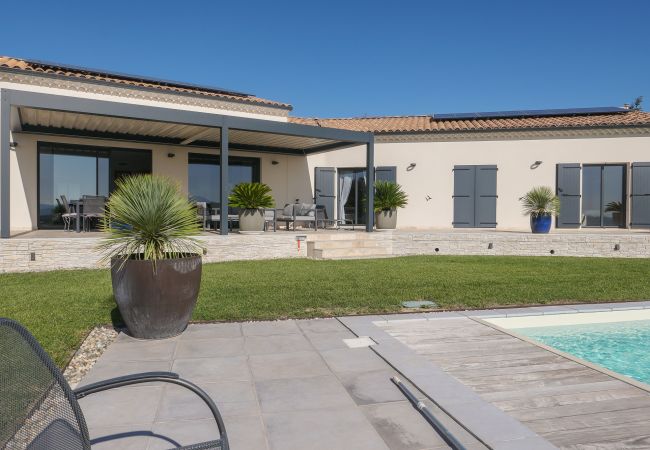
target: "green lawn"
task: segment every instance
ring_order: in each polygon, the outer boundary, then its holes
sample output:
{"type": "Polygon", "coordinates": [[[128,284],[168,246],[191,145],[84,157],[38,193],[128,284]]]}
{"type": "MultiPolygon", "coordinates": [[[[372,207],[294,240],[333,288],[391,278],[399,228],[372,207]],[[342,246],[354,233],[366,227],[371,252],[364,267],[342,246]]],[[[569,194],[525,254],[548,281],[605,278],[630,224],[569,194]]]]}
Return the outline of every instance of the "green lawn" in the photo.
{"type": "MultiPolygon", "coordinates": [[[[199,302],[192,319],[198,321],[227,321],[297,317],[315,317],[400,311],[400,301],[416,299],[435,299],[442,308],[482,308],[495,306],[650,299],[650,260],[544,257],[480,257],[420,256],[389,259],[334,261],[294,260],[248,261],[205,265],[199,302]]],[[[105,269],[0,275],[0,315],[17,319],[28,327],[44,345],[59,365],[64,366],[91,326],[120,321],[112,297],[109,272],[105,269]]]]}

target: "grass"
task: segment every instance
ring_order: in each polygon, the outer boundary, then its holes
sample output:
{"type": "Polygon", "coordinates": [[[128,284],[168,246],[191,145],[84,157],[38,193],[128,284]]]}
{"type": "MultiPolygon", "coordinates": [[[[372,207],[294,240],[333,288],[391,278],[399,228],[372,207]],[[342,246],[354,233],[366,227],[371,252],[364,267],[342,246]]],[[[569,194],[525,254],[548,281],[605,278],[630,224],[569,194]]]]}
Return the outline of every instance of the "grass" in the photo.
{"type": "MultiPolygon", "coordinates": [[[[416,256],[390,259],[337,261],[285,260],[231,262],[205,265],[199,301],[193,316],[194,321],[231,321],[296,317],[316,317],[401,311],[402,300],[433,299],[443,308],[482,308],[512,305],[634,300],[650,298],[650,259],[620,259],[544,257],[416,256]]],[[[0,275],[0,316],[14,318],[28,327],[60,366],[64,366],[92,326],[120,321],[112,296],[109,272],[105,269],[0,275]]]]}

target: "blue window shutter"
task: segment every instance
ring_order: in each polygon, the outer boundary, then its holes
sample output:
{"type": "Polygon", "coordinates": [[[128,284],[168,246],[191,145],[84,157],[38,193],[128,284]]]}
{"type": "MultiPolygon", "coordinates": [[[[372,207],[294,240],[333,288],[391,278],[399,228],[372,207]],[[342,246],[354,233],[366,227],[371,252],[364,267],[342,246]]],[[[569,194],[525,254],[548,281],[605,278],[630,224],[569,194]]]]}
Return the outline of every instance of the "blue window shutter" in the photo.
{"type": "Polygon", "coordinates": [[[475,226],[475,166],[467,165],[458,165],[454,167],[454,185],[453,202],[454,208],[452,225],[456,228],[467,228],[475,226]]]}
{"type": "Polygon", "coordinates": [[[475,226],[483,228],[495,228],[497,224],[496,218],[497,196],[497,165],[480,165],[476,166],[475,209],[475,226]]]}
{"type": "Polygon", "coordinates": [[[375,181],[387,181],[395,183],[397,182],[396,177],[396,166],[380,166],[375,168],[375,181]]]}
{"type": "Polygon", "coordinates": [[[336,191],[336,169],[332,167],[316,167],[315,172],[314,189],[315,187],[314,200],[317,205],[322,205],[325,207],[327,218],[334,218],[336,191]]]}
{"type": "Polygon", "coordinates": [[[557,219],[557,228],[579,228],[582,222],[581,217],[581,165],[578,163],[570,163],[566,164],[557,164],[557,194],[560,200],[560,212],[557,219]]]}
{"type": "Polygon", "coordinates": [[[630,226],[634,228],[650,228],[650,162],[636,162],[632,164],[631,210],[631,221],[630,226]]]}

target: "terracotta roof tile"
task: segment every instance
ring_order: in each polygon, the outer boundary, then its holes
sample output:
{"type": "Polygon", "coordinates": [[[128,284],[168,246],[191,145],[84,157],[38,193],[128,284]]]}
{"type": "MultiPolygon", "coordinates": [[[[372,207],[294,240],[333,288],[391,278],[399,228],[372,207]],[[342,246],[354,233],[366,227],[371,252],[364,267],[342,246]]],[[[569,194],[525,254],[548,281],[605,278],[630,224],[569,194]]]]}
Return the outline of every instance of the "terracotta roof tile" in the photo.
{"type": "Polygon", "coordinates": [[[347,129],[357,131],[380,133],[439,132],[535,129],[591,127],[631,126],[650,125],[650,112],[634,111],[627,112],[596,114],[572,114],[552,116],[512,117],[472,119],[437,119],[433,116],[400,116],[349,118],[309,118],[289,117],[290,122],[326,127],[347,129]]]}
{"type": "Polygon", "coordinates": [[[290,104],[264,99],[255,96],[204,87],[187,85],[181,83],[153,80],[142,77],[104,73],[90,69],[82,69],[47,63],[37,62],[8,57],[0,56],[0,68],[28,71],[88,80],[99,81],[139,87],[156,89],[181,93],[190,93],[254,104],[258,104],[291,109],[290,104]]]}

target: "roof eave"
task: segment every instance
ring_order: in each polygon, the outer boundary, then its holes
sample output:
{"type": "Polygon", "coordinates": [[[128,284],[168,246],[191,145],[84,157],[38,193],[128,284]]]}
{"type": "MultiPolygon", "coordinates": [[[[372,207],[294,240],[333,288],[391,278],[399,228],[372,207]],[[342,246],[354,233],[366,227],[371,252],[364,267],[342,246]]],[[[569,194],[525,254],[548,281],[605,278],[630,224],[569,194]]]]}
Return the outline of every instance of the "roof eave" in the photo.
{"type": "Polygon", "coordinates": [[[78,82],[88,84],[137,90],[147,92],[158,93],[162,93],[184,97],[191,97],[195,98],[220,100],[226,102],[248,105],[256,105],[286,111],[293,111],[293,106],[289,104],[275,103],[269,103],[262,101],[238,99],[207,95],[195,92],[182,92],[166,89],[115,82],[116,81],[107,81],[57,74],[17,68],[0,67],[0,72],[10,73],[54,79],[78,82]]]}

